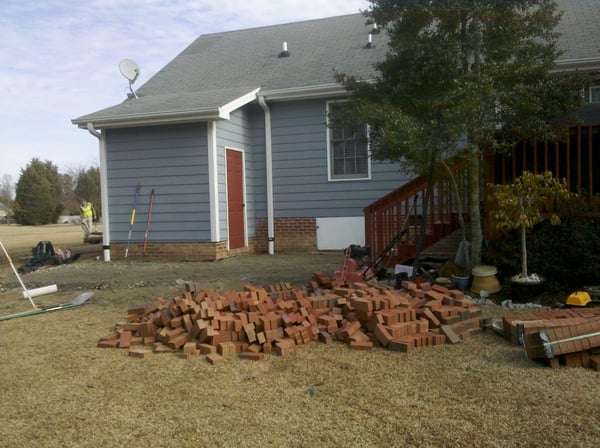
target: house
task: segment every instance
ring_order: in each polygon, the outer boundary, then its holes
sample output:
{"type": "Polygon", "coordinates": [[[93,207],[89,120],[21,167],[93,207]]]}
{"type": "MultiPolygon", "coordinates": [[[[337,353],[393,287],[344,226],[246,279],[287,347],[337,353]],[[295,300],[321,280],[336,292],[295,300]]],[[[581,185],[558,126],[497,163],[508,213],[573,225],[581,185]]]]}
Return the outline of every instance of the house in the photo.
{"type": "Polygon", "coordinates": [[[107,200],[103,200],[106,242],[117,257],[128,239],[132,206],[138,184],[137,220],[134,224],[132,243],[142,242],[151,189],[155,190],[148,244],[148,255],[186,259],[217,259],[242,252],[336,249],[364,241],[363,207],[408,180],[396,165],[370,162],[364,134],[332,135],[326,125],[328,109],[339,105],[345,91],[333,79],[333,69],[366,77],[373,75],[373,64],[386,55],[385,36],[376,34],[369,45],[371,27],[360,13],[345,16],[201,36],[137,91],[136,96],[116,106],[72,120],[76,124],[100,134],[101,170],[107,200]]]}
{"type": "Polygon", "coordinates": [[[600,23],[600,4],[594,0],[557,0],[560,9],[564,12],[557,29],[561,34],[560,45],[563,52],[556,62],[557,70],[577,70],[594,73],[596,77],[595,82],[581,90],[586,103],[578,110],[578,122],[569,126],[569,138],[564,142],[523,142],[513,150],[511,157],[496,156],[490,162],[489,172],[493,173],[489,180],[498,183],[510,182],[524,170],[539,172],[550,170],[557,176],[566,179],[571,191],[590,198],[600,193],[600,172],[593,169],[600,159],[600,29],[597,24],[600,23]]]}
{"type": "MultiPolygon", "coordinates": [[[[218,259],[242,253],[327,250],[365,243],[365,207],[411,180],[399,165],[370,161],[364,125],[332,132],[327,126],[327,111],[343,106],[345,91],[334,81],[333,70],[367,79],[375,74],[373,64],[386,56],[386,36],[367,23],[361,13],[201,36],[121,104],[72,120],[75,124],[99,138],[105,259],[122,257],[131,242],[130,256],[140,256],[147,242],[147,258],[190,260],[218,259]],[[155,190],[155,197],[150,207],[150,191],[155,190]],[[145,229],[149,222],[150,229],[145,243],[145,229]],[[131,218],[135,207],[137,220],[131,218]]],[[[580,55],[578,41],[565,40],[568,50],[564,63],[577,68],[600,65],[597,39],[580,55]]],[[[583,3],[592,10],[592,1],[561,0],[563,4],[580,14],[583,3]]],[[[596,27],[587,31],[597,34],[596,27]]]]}

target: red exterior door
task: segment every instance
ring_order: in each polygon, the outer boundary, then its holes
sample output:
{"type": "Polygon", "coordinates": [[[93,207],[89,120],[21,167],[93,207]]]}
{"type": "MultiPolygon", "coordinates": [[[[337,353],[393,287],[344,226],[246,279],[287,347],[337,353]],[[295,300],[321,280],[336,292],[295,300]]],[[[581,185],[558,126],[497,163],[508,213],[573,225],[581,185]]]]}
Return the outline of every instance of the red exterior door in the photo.
{"type": "Polygon", "coordinates": [[[226,151],[227,173],[228,216],[229,249],[243,248],[245,245],[244,193],[243,188],[243,152],[227,149],[226,151]]]}

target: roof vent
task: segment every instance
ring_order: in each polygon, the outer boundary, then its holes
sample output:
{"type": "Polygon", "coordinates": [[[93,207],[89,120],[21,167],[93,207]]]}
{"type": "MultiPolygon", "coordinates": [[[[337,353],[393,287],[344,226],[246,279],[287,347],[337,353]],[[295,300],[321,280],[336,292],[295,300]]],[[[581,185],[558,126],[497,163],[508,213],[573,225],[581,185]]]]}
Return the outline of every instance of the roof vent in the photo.
{"type": "Polygon", "coordinates": [[[368,41],[366,45],[365,44],[365,48],[370,49],[370,48],[374,48],[374,45],[372,41],[372,35],[370,32],[368,35],[368,41]]]}
{"type": "Polygon", "coordinates": [[[280,58],[289,57],[290,55],[289,50],[288,52],[287,42],[284,41],[282,45],[282,50],[279,54],[278,57],[280,58]]]}
{"type": "Polygon", "coordinates": [[[370,30],[370,34],[379,34],[380,32],[380,30],[377,24],[378,23],[373,23],[373,27],[371,31],[370,30]]]}

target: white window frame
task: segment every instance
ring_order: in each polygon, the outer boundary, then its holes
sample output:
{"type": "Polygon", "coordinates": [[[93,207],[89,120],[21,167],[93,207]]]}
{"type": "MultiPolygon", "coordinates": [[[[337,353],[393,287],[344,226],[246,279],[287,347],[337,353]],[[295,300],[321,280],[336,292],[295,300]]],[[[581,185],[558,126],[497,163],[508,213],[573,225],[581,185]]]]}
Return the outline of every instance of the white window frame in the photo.
{"type": "MultiPolygon", "coordinates": [[[[353,181],[362,181],[371,179],[371,168],[370,145],[368,138],[368,125],[365,124],[365,134],[367,138],[366,148],[367,154],[367,173],[364,175],[353,177],[334,177],[333,172],[333,149],[331,144],[332,140],[332,129],[327,125],[327,167],[328,181],[332,182],[353,181]]],[[[347,103],[347,100],[337,100],[333,101],[327,101],[326,104],[327,122],[329,115],[332,104],[341,103],[347,103]]]]}
{"type": "Polygon", "coordinates": [[[589,93],[588,102],[593,103],[600,103],[600,84],[594,84],[589,87],[589,93]],[[597,97],[596,101],[593,100],[593,92],[595,92],[597,97]]]}

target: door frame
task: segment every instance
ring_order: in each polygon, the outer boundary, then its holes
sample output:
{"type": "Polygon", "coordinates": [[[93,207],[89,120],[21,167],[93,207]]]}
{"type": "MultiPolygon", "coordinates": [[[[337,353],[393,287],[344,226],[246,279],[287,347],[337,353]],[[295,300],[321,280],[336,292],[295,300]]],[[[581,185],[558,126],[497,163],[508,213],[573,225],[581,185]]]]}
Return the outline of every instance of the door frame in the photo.
{"type": "Polygon", "coordinates": [[[226,146],[225,149],[225,172],[226,214],[227,236],[227,250],[231,250],[230,245],[230,233],[229,210],[229,197],[228,180],[229,172],[227,160],[227,152],[231,151],[240,152],[242,159],[242,190],[243,212],[243,223],[244,239],[243,248],[248,248],[248,232],[247,213],[246,206],[247,202],[246,189],[246,167],[245,152],[244,150],[226,146]]]}

